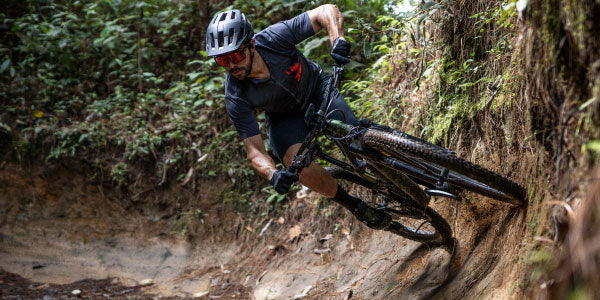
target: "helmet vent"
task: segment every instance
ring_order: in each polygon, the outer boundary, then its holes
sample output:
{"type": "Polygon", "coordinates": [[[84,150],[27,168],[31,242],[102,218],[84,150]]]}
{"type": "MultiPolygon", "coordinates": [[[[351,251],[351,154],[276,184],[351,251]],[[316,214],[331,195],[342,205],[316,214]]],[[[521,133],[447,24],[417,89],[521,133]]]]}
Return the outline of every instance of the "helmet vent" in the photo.
{"type": "Polygon", "coordinates": [[[219,47],[223,47],[225,46],[223,33],[221,30],[218,34],[218,45],[219,47]]]}
{"type": "Polygon", "coordinates": [[[229,30],[229,45],[233,44],[234,36],[234,30],[235,29],[231,28],[229,30]]]}
{"type": "Polygon", "coordinates": [[[219,21],[222,21],[226,19],[227,15],[228,14],[224,13],[221,15],[221,17],[219,21]]]}
{"type": "Polygon", "coordinates": [[[236,12],[234,11],[233,10],[231,17],[231,19],[235,19],[236,12]]]}
{"type": "Polygon", "coordinates": [[[213,33],[210,33],[210,37],[211,47],[214,48],[215,48],[214,36],[213,33]]]}

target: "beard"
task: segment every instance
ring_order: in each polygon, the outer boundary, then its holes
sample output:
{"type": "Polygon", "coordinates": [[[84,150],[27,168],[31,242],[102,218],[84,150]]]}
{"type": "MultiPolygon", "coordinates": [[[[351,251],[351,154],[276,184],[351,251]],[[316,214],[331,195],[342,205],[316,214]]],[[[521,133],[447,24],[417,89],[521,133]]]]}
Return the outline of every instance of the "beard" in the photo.
{"type": "Polygon", "coordinates": [[[236,78],[236,79],[241,80],[245,79],[246,75],[247,73],[248,75],[248,69],[245,67],[238,67],[240,68],[235,68],[230,71],[230,74],[236,78]]]}
{"type": "Polygon", "coordinates": [[[250,74],[250,70],[252,61],[252,57],[250,57],[250,58],[247,65],[245,66],[237,67],[233,68],[228,72],[233,76],[237,79],[240,80],[246,79],[245,78],[250,74]]]}

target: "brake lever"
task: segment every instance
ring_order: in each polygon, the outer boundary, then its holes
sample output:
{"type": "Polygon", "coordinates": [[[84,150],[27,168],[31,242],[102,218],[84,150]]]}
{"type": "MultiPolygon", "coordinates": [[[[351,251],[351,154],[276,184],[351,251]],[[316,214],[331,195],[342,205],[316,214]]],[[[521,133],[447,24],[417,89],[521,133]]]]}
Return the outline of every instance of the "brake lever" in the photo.
{"type": "Polygon", "coordinates": [[[295,156],[292,162],[288,168],[288,170],[294,173],[299,174],[302,170],[310,165],[321,152],[320,143],[316,142],[302,154],[295,156]]]}

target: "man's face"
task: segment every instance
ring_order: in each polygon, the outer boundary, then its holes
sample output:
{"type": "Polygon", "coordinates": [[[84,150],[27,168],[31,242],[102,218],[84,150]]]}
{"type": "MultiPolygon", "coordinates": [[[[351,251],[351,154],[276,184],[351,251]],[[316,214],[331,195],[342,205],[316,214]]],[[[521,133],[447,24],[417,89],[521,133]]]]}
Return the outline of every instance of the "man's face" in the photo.
{"type": "Polygon", "coordinates": [[[246,45],[243,45],[236,51],[216,58],[218,64],[222,66],[233,76],[238,80],[242,80],[250,73],[249,71],[251,67],[250,54],[250,50],[246,45]]]}

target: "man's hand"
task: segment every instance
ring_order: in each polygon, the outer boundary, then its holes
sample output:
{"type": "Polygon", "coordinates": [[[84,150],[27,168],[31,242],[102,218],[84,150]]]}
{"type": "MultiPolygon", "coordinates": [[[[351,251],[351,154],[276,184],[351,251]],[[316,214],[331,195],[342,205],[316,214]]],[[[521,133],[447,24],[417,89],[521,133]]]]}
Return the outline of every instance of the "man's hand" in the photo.
{"type": "Polygon", "coordinates": [[[295,182],[299,180],[298,174],[285,170],[277,171],[273,174],[271,179],[271,183],[277,192],[281,194],[285,194],[289,192],[291,185],[295,182]]]}
{"type": "Polygon", "coordinates": [[[350,61],[349,57],[351,45],[350,42],[349,42],[344,39],[340,37],[337,37],[334,41],[332,48],[331,54],[330,54],[334,59],[337,64],[342,65],[346,64],[350,61]]]}

